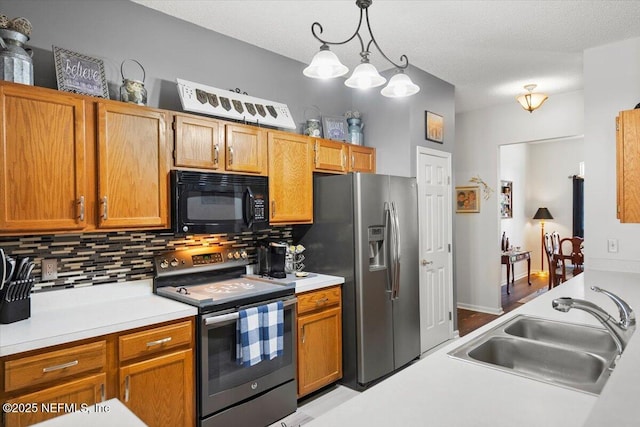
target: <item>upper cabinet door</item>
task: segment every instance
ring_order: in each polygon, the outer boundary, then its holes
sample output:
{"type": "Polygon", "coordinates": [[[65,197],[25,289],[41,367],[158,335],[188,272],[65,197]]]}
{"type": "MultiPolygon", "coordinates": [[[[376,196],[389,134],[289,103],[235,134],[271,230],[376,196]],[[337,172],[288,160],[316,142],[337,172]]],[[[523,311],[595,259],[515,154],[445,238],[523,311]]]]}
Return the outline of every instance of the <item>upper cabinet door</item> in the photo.
{"type": "Polygon", "coordinates": [[[349,171],[358,172],[364,172],[375,173],[376,169],[376,154],[374,148],[354,145],[349,145],[349,171]]]}
{"type": "Polygon", "coordinates": [[[640,113],[640,109],[621,111],[616,121],[617,131],[617,215],[621,223],[640,223],[640,113]]]}
{"type": "Polygon", "coordinates": [[[85,104],[82,98],[30,87],[26,90],[20,85],[2,85],[0,89],[0,232],[9,233],[17,231],[80,230],[85,227],[87,215],[87,149],[85,133],[85,104]]]}
{"type": "Polygon", "coordinates": [[[347,170],[347,154],[348,150],[346,144],[345,144],[324,139],[314,139],[314,171],[325,172],[330,172],[345,173],[347,170]]]}
{"type": "Polygon", "coordinates": [[[214,170],[224,169],[224,157],[225,153],[224,144],[224,125],[217,120],[198,118],[176,114],[174,123],[175,137],[175,166],[214,170]]]}
{"type": "Polygon", "coordinates": [[[145,107],[115,102],[99,102],[98,107],[98,225],[102,228],[168,228],[168,162],[165,113],[145,107]]]}
{"type": "Polygon", "coordinates": [[[226,125],[226,169],[230,171],[256,174],[261,175],[267,175],[267,156],[265,132],[261,129],[253,126],[235,125],[226,125]]]}
{"type": "Polygon", "coordinates": [[[311,223],[313,219],[313,182],[312,145],[309,137],[282,132],[269,132],[268,136],[269,160],[269,196],[271,205],[270,214],[270,223],[278,224],[311,223]]]}

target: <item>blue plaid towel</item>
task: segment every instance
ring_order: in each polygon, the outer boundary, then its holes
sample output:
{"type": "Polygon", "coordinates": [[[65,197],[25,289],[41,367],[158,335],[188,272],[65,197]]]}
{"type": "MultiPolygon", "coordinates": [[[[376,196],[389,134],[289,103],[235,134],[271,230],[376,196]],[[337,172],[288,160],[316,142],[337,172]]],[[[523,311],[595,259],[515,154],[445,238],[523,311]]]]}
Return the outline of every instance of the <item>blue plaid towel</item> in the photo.
{"type": "Polygon", "coordinates": [[[263,360],[271,360],[278,356],[282,356],[283,352],[284,315],[283,310],[283,301],[268,304],[259,307],[261,319],[262,356],[263,360]]]}
{"type": "Polygon", "coordinates": [[[262,360],[261,353],[262,349],[261,338],[261,314],[258,307],[254,307],[239,311],[239,319],[237,323],[237,335],[238,335],[236,352],[237,362],[244,366],[252,366],[258,363],[262,360]]]}

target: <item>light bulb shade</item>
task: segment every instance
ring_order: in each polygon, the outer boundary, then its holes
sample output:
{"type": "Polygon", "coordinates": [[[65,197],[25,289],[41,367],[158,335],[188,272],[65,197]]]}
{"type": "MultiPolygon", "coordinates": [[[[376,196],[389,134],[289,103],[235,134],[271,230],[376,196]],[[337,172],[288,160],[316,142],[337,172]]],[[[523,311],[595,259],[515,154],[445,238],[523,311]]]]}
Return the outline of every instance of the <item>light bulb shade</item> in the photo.
{"type": "Polygon", "coordinates": [[[381,90],[381,94],[386,97],[394,98],[401,97],[407,97],[416,94],[421,89],[415,84],[414,84],[408,76],[402,72],[398,72],[390,79],[388,85],[381,90]]]}
{"type": "Polygon", "coordinates": [[[539,207],[532,219],[549,220],[554,218],[546,207],[539,207]]]}
{"type": "Polygon", "coordinates": [[[516,97],[516,99],[526,111],[532,112],[538,108],[548,99],[547,95],[540,93],[528,93],[516,97]]]}
{"type": "Polygon", "coordinates": [[[336,55],[327,48],[322,48],[313,58],[309,66],[306,67],[303,71],[304,75],[311,78],[328,79],[338,77],[344,75],[349,71],[347,67],[341,63],[336,55]]]}
{"type": "Polygon", "coordinates": [[[383,85],[387,79],[380,75],[375,67],[371,64],[367,62],[363,62],[355,68],[350,78],[345,81],[345,85],[352,88],[366,89],[383,85]]]}

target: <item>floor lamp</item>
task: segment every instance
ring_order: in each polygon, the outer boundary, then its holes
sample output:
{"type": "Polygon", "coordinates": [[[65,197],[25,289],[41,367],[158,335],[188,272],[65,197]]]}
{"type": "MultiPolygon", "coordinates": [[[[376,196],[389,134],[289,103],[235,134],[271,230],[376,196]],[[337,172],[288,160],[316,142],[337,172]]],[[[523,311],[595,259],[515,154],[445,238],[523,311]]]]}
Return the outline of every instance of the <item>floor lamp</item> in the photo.
{"type": "Polygon", "coordinates": [[[546,207],[539,207],[532,219],[540,220],[541,226],[541,270],[540,275],[545,275],[544,270],[544,221],[547,220],[553,219],[553,217],[549,211],[546,207]]]}

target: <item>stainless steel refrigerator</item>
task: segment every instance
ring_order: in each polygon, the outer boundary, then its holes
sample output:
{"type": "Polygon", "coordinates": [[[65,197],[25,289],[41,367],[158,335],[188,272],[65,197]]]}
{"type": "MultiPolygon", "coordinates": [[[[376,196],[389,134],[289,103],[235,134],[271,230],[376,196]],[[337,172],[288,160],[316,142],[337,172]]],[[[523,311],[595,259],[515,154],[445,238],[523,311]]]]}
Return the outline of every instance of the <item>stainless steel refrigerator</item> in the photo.
{"type": "Polygon", "coordinates": [[[294,238],[306,247],[305,262],[307,270],[344,277],[343,294],[343,384],[355,389],[362,389],[405,365],[420,355],[418,236],[417,184],[415,178],[356,173],[344,175],[314,176],[314,224],[294,230],[294,238]]]}

